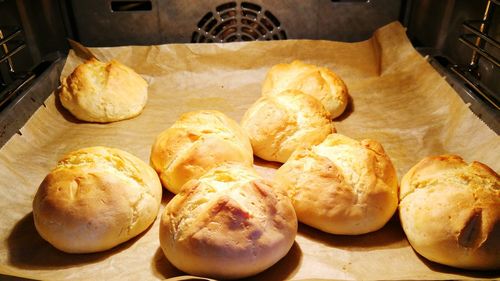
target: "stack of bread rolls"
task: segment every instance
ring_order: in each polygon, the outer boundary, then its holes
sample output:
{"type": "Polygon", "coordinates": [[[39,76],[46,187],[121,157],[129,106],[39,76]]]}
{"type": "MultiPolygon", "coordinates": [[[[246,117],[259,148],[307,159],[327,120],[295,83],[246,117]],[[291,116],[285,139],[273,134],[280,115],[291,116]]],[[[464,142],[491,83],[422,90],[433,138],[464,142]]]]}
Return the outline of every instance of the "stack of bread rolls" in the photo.
{"type": "Polygon", "coordinates": [[[320,143],[328,134],[336,132],[331,119],[340,115],[346,108],[348,101],[347,89],[343,81],[329,69],[307,64],[299,61],[295,61],[289,64],[279,64],[271,68],[265,78],[262,90],[262,97],[253,104],[244,114],[241,124],[250,138],[255,155],[266,160],[284,163],[296,149],[313,145],[320,143]]]}
{"type": "MultiPolygon", "coordinates": [[[[365,234],[382,228],[399,208],[400,220],[410,243],[418,253],[430,260],[459,268],[476,269],[500,269],[500,179],[497,173],[482,163],[467,164],[459,156],[447,155],[425,158],[411,169],[403,178],[400,192],[394,166],[380,143],[372,139],[355,140],[336,132],[332,120],[342,114],[348,102],[347,87],[340,77],[327,68],[295,61],[272,67],[264,80],[261,97],[245,112],[240,125],[219,111],[203,110],[185,113],[169,128],[158,135],[152,147],[150,161],[154,169],[126,151],[105,147],[91,147],[74,151],[63,157],[40,185],[33,201],[33,211],[35,226],[40,235],[56,248],[69,253],[89,253],[107,250],[134,237],[148,228],[158,215],[163,186],[175,195],[165,208],[160,221],[160,245],[165,255],[174,266],[190,274],[223,279],[239,278],[254,275],[268,268],[285,256],[294,243],[298,221],[328,233],[347,235],[365,234]],[[252,167],[254,154],[262,159],[284,163],[277,171],[273,182],[262,179],[252,167]]],[[[140,114],[147,100],[147,83],[134,71],[115,61],[108,63],[92,60],[79,66],[63,83],[60,94],[61,104],[79,119],[92,122],[111,122],[126,119],[140,114]]]]}
{"type": "Polygon", "coordinates": [[[398,189],[397,178],[394,167],[380,144],[373,140],[357,141],[336,133],[331,119],[338,116],[345,110],[348,99],[346,86],[342,79],[329,69],[308,64],[298,61],[288,64],[280,64],[271,68],[265,79],[262,90],[262,97],[253,104],[244,115],[241,124],[249,136],[255,155],[266,160],[285,163],[277,172],[275,179],[276,185],[290,197],[301,222],[330,233],[339,234],[361,234],[378,230],[392,217],[398,206],[398,189]]]}
{"type": "Polygon", "coordinates": [[[292,246],[297,230],[297,219],[292,205],[287,197],[277,192],[253,170],[253,151],[248,137],[238,124],[220,112],[212,110],[202,110],[183,114],[170,128],[160,134],[153,145],[151,153],[151,163],[159,175],[164,186],[176,195],[168,204],[162,216],[160,228],[160,244],[167,258],[178,268],[191,274],[219,278],[238,278],[253,275],[266,269],[283,257],[292,246]]]}

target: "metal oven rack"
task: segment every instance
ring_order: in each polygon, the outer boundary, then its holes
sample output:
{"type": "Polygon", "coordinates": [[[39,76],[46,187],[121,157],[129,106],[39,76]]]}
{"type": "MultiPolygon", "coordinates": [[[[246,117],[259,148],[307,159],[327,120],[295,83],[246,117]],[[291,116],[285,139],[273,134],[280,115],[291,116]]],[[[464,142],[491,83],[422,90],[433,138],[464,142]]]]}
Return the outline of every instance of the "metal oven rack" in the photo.
{"type": "Polygon", "coordinates": [[[493,17],[496,7],[496,6],[500,5],[500,0],[489,0],[486,6],[483,18],[482,20],[465,20],[462,25],[467,32],[463,34],[459,37],[459,41],[464,44],[472,50],[472,54],[469,65],[462,67],[455,65],[451,67],[451,70],[462,79],[469,86],[479,94],[497,110],[500,110],[500,103],[498,93],[496,94],[491,90],[484,86],[480,81],[480,76],[478,72],[478,64],[480,59],[485,59],[493,65],[492,71],[499,73],[500,63],[500,59],[494,56],[494,52],[500,52],[500,43],[487,34],[493,21],[493,17]]]}
{"type": "Polygon", "coordinates": [[[22,32],[21,28],[17,27],[12,28],[0,27],[0,109],[13,96],[25,85],[35,77],[29,74],[16,72],[12,60],[13,56],[26,47],[26,43],[19,36],[22,32]]]}
{"type": "Polygon", "coordinates": [[[41,106],[46,98],[58,85],[58,77],[62,69],[64,63],[64,59],[60,58],[58,53],[47,57],[47,59],[29,70],[18,70],[14,61],[16,55],[23,56],[20,52],[28,46],[23,37],[23,30],[18,27],[5,27],[0,27],[0,147],[8,141],[12,135],[16,133],[21,134],[20,129],[31,116],[37,108],[41,106]]]}

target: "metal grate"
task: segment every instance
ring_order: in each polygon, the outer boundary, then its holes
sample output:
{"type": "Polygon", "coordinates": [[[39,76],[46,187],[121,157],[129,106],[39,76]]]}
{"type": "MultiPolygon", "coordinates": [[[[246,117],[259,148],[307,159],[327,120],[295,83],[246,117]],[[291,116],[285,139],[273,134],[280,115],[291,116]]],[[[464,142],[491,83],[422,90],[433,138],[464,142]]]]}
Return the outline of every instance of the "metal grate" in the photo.
{"type": "Polygon", "coordinates": [[[490,36],[488,34],[489,29],[492,21],[496,6],[500,4],[500,0],[489,0],[486,6],[483,18],[482,20],[468,20],[463,23],[466,33],[462,34],[459,38],[460,41],[472,50],[472,55],[468,66],[462,67],[455,65],[450,68],[456,74],[478,93],[497,110],[500,110],[500,97],[482,85],[479,81],[480,77],[477,71],[478,64],[481,58],[485,59],[493,65],[493,69],[490,71],[500,72],[500,59],[495,56],[494,53],[500,51],[500,43],[490,36]],[[488,46],[491,51],[488,51],[488,46]]]}
{"type": "Polygon", "coordinates": [[[22,29],[15,27],[2,27],[0,30],[0,108],[16,94],[27,83],[33,79],[33,76],[25,73],[16,72],[12,61],[12,57],[27,46],[21,38],[22,29]]]}
{"type": "Polygon", "coordinates": [[[233,42],[238,41],[273,40],[282,40],[287,39],[286,33],[277,17],[273,15],[270,11],[257,4],[248,2],[230,2],[217,6],[214,10],[207,13],[201,18],[197,25],[197,29],[192,33],[191,43],[233,42]]]}

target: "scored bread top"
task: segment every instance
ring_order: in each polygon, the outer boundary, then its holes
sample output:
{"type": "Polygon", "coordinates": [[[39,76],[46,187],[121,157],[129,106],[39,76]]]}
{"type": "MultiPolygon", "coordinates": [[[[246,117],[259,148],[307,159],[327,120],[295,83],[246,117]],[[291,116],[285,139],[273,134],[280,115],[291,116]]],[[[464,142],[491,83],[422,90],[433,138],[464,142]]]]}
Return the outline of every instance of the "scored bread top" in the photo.
{"type": "Polygon", "coordinates": [[[274,264],[287,253],[293,243],[297,228],[297,220],[292,206],[288,198],[281,194],[273,191],[269,183],[265,181],[251,168],[235,163],[220,165],[197,180],[190,180],[168,204],[163,214],[160,229],[160,241],[167,258],[178,268],[191,274],[219,278],[237,278],[255,274],[274,264]]]}
{"type": "Polygon", "coordinates": [[[279,188],[284,190],[291,199],[300,221],[323,231],[336,234],[362,234],[380,229],[392,216],[397,208],[398,199],[397,195],[398,189],[396,173],[390,160],[379,143],[373,140],[354,140],[340,134],[331,134],[321,143],[312,147],[295,151],[287,162],[279,168],[276,174],[275,181],[279,188]]]}
{"type": "Polygon", "coordinates": [[[241,162],[251,166],[253,162],[253,153],[250,141],[245,133],[237,123],[218,111],[212,110],[201,110],[183,114],[171,127],[160,134],[153,145],[151,155],[151,162],[154,168],[159,174],[164,186],[174,193],[178,193],[183,184],[191,179],[199,177],[212,168],[225,162],[241,162]]]}
{"type": "Polygon", "coordinates": [[[59,94],[61,104],[77,118],[84,121],[95,122],[110,122],[117,121],[134,117],[140,114],[144,107],[147,101],[147,90],[148,84],[142,77],[133,70],[117,61],[113,60],[107,63],[92,59],[78,66],[67,78],[63,80],[59,94]]]}
{"type": "Polygon", "coordinates": [[[267,97],[263,97],[256,101],[246,112],[242,119],[241,124],[243,128],[247,133],[250,139],[255,155],[263,159],[271,161],[285,162],[295,149],[301,147],[308,146],[320,143],[329,134],[335,131],[333,124],[330,119],[330,115],[318,100],[297,90],[288,90],[277,95],[267,97]]]}
{"type": "Polygon", "coordinates": [[[60,250],[72,253],[85,253],[101,251],[108,249],[127,240],[141,232],[154,221],[160,205],[162,193],[161,185],[155,171],[141,160],[130,154],[120,150],[106,147],[89,147],[72,152],[62,158],[57,165],[46,177],[38,189],[33,202],[33,211],[36,228],[42,237],[60,250]]]}
{"type": "Polygon", "coordinates": [[[467,163],[458,155],[439,155],[425,158],[409,170],[402,180],[400,196],[400,215],[402,224],[409,241],[416,251],[428,259],[441,263],[462,268],[477,269],[500,269],[500,202],[500,176],[486,165],[478,162],[467,163]]]}
{"type": "Polygon", "coordinates": [[[330,113],[331,118],[335,118],[342,114],[346,107],[348,102],[348,98],[347,87],[341,78],[332,71],[327,68],[301,62],[296,60],[289,64],[280,64],[273,66],[267,74],[263,83],[262,90],[262,96],[269,96],[275,95],[287,90],[299,90],[318,99],[330,113]]]}

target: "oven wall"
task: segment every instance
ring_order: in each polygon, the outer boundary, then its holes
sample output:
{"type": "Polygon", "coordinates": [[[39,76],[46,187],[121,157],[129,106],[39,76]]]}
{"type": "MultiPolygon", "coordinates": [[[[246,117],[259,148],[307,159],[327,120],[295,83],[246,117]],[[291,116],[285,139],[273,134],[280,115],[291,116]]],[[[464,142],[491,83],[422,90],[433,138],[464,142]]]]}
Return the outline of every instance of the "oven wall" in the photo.
{"type": "MultiPolygon", "coordinates": [[[[71,0],[71,10],[75,23],[75,28],[78,32],[78,39],[84,44],[90,46],[110,46],[136,44],[143,45],[180,42],[184,43],[191,42],[193,32],[197,30],[199,21],[210,11],[216,13],[215,8],[220,5],[230,2],[251,2],[270,12],[278,19],[288,38],[295,39],[323,39],[343,41],[358,41],[368,39],[374,30],[388,23],[400,19],[403,0],[372,0],[368,1],[350,0],[281,0],[254,0],[240,1],[222,0],[192,1],[180,0],[151,0],[131,1],[136,2],[146,1],[150,3],[150,9],[117,11],[113,11],[112,7],[114,0],[91,0],[85,1],[71,0]]],[[[138,4],[137,8],[145,8],[138,4]]]]}

